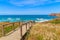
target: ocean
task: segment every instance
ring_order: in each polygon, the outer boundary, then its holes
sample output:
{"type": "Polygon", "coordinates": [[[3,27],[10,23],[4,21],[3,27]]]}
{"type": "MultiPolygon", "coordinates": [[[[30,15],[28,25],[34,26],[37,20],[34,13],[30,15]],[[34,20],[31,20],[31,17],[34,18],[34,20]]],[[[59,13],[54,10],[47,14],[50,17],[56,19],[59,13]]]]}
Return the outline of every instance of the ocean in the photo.
{"type": "Polygon", "coordinates": [[[55,18],[57,17],[55,16],[43,15],[0,15],[0,22],[17,22],[21,21],[22,22],[26,22],[32,20],[38,22],[42,22],[54,19],[55,18]]]}

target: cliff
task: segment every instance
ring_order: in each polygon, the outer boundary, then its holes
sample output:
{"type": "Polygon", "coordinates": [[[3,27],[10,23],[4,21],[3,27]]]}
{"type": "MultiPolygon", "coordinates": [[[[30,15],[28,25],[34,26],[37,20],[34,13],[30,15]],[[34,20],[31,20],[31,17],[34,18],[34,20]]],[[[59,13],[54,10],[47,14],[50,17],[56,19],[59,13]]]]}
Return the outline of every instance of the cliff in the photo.
{"type": "Polygon", "coordinates": [[[54,13],[50,14],[50,16],[55,16],[60,17],[60,13],[54,13]]]}

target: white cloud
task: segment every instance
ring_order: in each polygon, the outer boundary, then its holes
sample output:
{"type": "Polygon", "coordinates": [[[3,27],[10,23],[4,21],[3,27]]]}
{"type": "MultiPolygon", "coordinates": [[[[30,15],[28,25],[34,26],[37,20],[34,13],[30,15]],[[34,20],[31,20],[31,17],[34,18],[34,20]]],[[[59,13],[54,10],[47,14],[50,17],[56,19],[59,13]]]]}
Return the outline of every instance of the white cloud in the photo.
{"type": "Polygon", "coordinates": [[[0,0],[0,2],[6,1],[5,2],[9,0],[0,0]]]}
{"type": "Polygon", "coordinates": [[[60,2],[60,0],[10,0],[9,2],[15,5],[19,6],[30,5],[34,6],[39,5],[50,4],[51,3],[60,2]]]}
{"type": "Polygon", "coordinates": [[[56,2],[60,2],[60,0],[56,0],[56,2]]]}
{"type": "Polygon", "coordinates": [[[38,5],[41,4],[39,5],[43,4],[49,0],[25,0],[21,1],[15,0],[10,0],[10,3],[20,6],[23,5],[30,5],[28,4],[33,5],[38,5]],[[18,2],[17,3],[17,1],[18,1],[18,2]]]}

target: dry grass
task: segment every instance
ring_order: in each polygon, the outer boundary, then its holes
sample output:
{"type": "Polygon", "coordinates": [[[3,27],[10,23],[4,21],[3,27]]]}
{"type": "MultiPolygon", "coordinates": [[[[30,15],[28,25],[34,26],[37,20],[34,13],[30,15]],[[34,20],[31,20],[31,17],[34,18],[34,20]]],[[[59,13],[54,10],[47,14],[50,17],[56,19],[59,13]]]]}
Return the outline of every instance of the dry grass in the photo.
{"type": "Polygon", "coordinates": [[[32,27],[29,34],[27,35],[25,40],[60,40],[60,23],[58,24],[46,23],[38,23],[32,27]]]}
{"type": "MultiPolygon", "coordinates": [[[[2,28],[4,24],[4,33],[7,34],[13,30],[14,30],[18,27],[20,26],[19,23],[20,22],[15,22],[13,26],[13,23],[5,22],[1,22],[0,25],[0,38],[2,35],[2,28]]],[[[21,22],[20,24],[22,24],[21,22]]]]}

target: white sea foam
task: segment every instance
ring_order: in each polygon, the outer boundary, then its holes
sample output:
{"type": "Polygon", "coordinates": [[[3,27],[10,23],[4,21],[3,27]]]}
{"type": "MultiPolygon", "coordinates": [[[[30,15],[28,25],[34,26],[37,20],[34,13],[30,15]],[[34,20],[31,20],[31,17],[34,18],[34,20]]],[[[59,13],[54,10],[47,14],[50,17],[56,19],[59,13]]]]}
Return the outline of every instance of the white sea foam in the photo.
{"type": "Polygon", "coordinates": [[[8,18],[7,20],[12,20],[12,18],[8,18]]]}
{"type": "Polygon", "coordinates": [[[38,19],[34,22],[42,22],[49,21],[49,19],[37,18],[38,19]]]}
{"type": "Polygon", "coordinates": [[[16,18],[16,20],[20,20],[20,18],[16,18]]]}
{"type": "Polygon", "coordinates": [[[37,20],[45,20],[42,18],[37,18],[37,20]]]}

